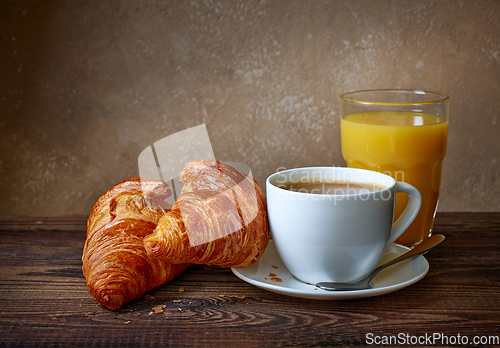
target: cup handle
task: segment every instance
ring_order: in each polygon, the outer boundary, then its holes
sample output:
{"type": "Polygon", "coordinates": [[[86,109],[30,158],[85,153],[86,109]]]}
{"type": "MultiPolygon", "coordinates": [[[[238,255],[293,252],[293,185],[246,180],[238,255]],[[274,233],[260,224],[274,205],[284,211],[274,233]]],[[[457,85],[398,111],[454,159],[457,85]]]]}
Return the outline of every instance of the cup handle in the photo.
{"type": "Polygon", "coordinates": [[[410,225],[413,221],[417,215],[420,209],[422,200],[420,192],[413,186],[407,183],[403,182],[396,182],[396,192],[403,192],[409,195],[409,201],[403,213],[393,225],[390,237],[386,245],[387,246],[393,243],[410,225]]]}

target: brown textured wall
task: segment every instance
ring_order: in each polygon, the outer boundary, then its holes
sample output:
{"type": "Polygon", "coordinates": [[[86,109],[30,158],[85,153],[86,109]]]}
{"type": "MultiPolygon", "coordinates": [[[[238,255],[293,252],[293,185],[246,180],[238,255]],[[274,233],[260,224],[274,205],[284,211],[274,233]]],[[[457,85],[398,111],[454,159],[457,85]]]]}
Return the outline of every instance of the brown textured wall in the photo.
{"type": "Polygon", "coordinates": [[[333,1],[260,1],[200,0],[186,1],[8,0],[0,4],[0,185],[3,196],[0,202],[0,215],[35,214],[39,215],[88,214],[95,200],[113,184],[138,174],[137,159],[140,152],[154,141],[192,126],[205,123],[217,160],[243,162],[249,165],[260,183],[279,167],[318,165],[345,165],[340,152],[339,94],[345,91],[372,88],[413,88],[433,90],[449,94],[452,100],[450,122],[448,156],[445,162],[441,204],[441,211],[500,211],[500,121],[499,117],[500,47],[500,1],[333,1]]]}

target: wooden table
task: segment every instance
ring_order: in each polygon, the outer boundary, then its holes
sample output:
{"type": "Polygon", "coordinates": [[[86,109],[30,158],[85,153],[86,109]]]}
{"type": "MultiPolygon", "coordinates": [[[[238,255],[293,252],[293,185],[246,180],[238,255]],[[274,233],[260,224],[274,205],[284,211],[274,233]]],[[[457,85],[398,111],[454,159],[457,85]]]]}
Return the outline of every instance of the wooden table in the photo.
{"type": "Polygon", "coordinates": [[[81,269],[81,255],[85,237],[85,218],[65,217],[39,218],[34,217],[0,218],[0,347],[35,346],[59,346],[175,347],[230,346],[241,347],[264,346],[355,346],[380,343],[397,338],[399,343],[417,343],[421,346],[461,346],[466,338],[471,346],[500,346],[500,213],[440,213],[436,219],[435,232],[446,235],[446,241],[426,256],[430,264],[430,271],[422,280],[397,292],[372,298],[336,301],[307,300],[280,295],[258,288],[239,279],[228,269],[204,266],[193,266],[169,283],[132,302],[115,312],[98,305],[88,293],[81,269]],[[156,305],[165,305],[163,312],[150,314],[156,305]],[[481,339],[483,344],[474,344],[473,339],[481,339]]]}

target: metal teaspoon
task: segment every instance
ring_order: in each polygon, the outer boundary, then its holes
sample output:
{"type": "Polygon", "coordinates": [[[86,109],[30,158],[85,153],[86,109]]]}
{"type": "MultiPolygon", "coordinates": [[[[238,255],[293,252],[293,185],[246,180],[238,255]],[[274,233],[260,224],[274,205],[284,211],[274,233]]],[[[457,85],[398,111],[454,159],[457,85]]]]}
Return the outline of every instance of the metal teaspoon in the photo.
{"type": "Polygon", "coordinates": [[[320,282],[316,284],[317,287],[328,291],[337,291],[360,290],[373,288],[371,281],[381,270],[407,259],[417,256],[426,252],[443,242],[445,238],[443,235],[438,234],[434,234],[424,240],[412,249],[396,258],[376,268],[365,278],[353,284],[332,282],[320,282]]]}

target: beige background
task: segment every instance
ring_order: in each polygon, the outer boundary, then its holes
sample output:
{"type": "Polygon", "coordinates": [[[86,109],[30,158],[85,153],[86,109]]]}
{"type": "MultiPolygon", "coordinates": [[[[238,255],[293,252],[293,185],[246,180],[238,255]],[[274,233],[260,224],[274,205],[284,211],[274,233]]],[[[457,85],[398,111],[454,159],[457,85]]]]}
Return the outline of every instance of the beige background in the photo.
{"type": "Polygon", "coordinates": [[[209,0],[177,1],[104,1],[100,0],[44,1],[3,0],[0,7],[0,186],[2,194],[0,215],[35,215],[88,214],[97,198],[115,183],[138,174],[137,157],[144,148],[163,137],[200,124],[206,125],[217,160],[243,162],[249,165],[260,183],[278,168],[314,165],[345,165],[340,152],[339,94],[346,91],[371,88],[412,88],[438,91],[451,95],[451,105],[448,156],[445,163],[440,211],[500,211],[500,120],[497,113],[500,108],[500,1],[324,1],[213,1],[209,0]]]}

